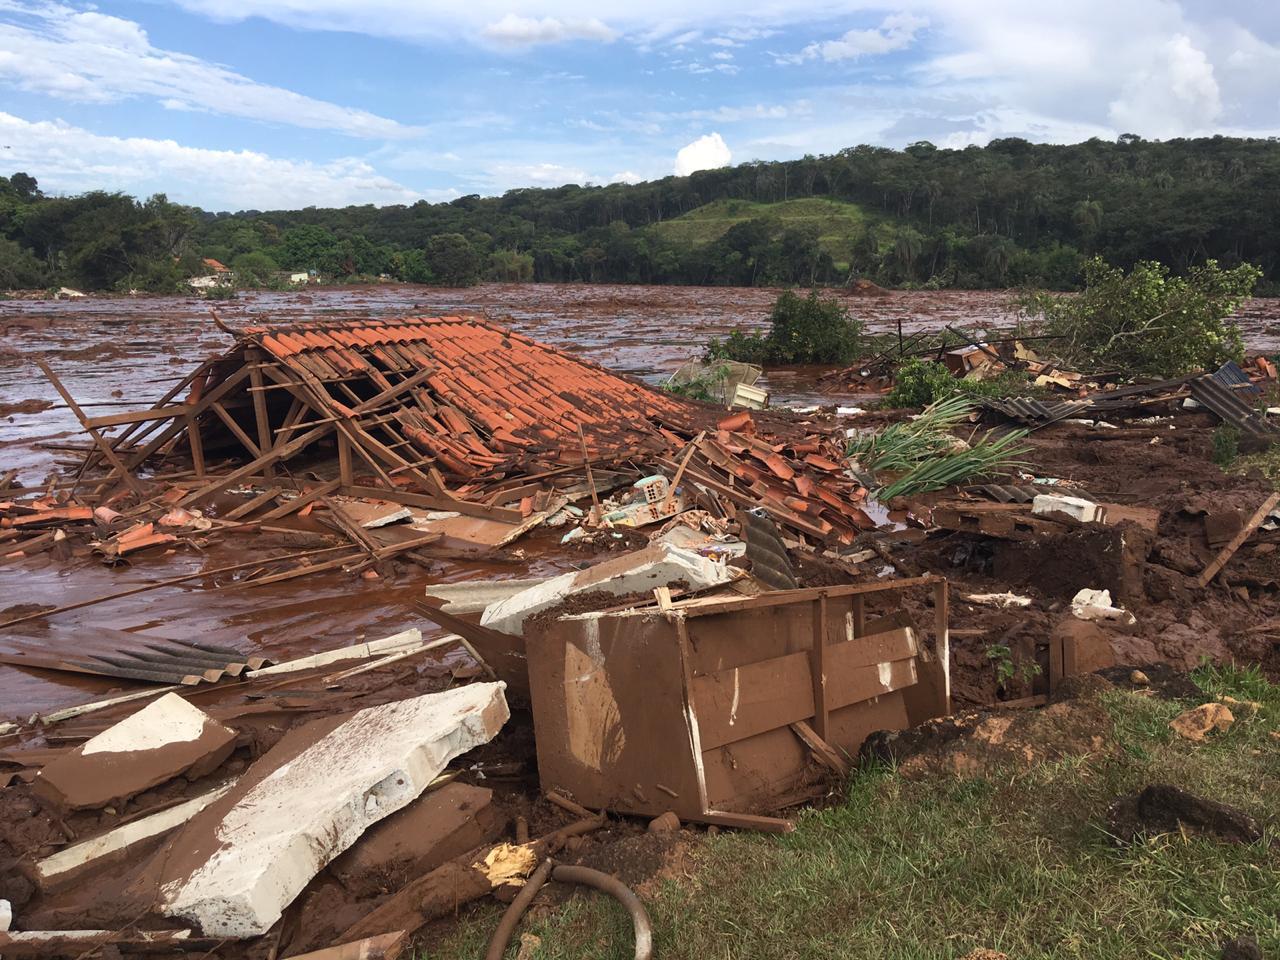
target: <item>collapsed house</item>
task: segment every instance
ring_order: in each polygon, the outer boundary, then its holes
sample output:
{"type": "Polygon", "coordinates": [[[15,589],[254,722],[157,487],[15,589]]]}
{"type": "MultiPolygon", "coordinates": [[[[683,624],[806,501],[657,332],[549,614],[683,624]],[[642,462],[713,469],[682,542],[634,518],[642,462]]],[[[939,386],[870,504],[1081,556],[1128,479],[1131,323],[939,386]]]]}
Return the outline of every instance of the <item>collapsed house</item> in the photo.
{"type": "Polygon", "coordinates": [[[632,533],[650,544],[543,579],[422,585],[416,611],[451,632],[426,640],[416,629],[279,663],[206,640],[103,629],[84,640],[55,630],[27,636],[27,626],[104,598],[26,613],[0,626],[0,663],[150,686],[1,729],[0,762],[18,768],[8,789],[28,790],[57,816],[102,816],[90,836],[29,863],[36,891],[19,904],[20,931],[0,935],[0,950],[63,956],[107,943],[124,952],[215,948],[220,940],[288,936],[290,953],[337,943],[378,951],[460,904],[517,881],[576,835],[603,828],[607,813],[777,831],[791,829],[786,809],[825,792],[874,730],[906,726],[950,711],[947,581],[939,576],[804,588],[791,564],[790,550],[845,563],[858,536],[875,525],[839,442],[767,411],[733,412],[675,397],[475,317],[438,317],[249,328],[146,411],[86,417],[47,364],[44,368],[93,440],[75,477],[39,491],[8,490],[0,512],[8,558],[22,558],[75,540],[106,564],[191,545],[212,534],[249,534],[310,515],[337,545],[209,569],[122,592],[155,589],[226,571],[245,589],[328,571],[358,572],[450,541],[499,549],[543,527],[571,526],[561,543],[632,533]],[[501,739],[509,702],[526,711],[537,757],[537,792],[577,819],[536,838],[487,811],[496,803],[478,785],[453,783],[461,756],[486,779],[476,753],[501,739]],[[123,871],[119,888],[86,910],[73,891],[113,870],[123,871]],[[323,907],[336,884],[350,900],[346,914],[323,907]],[[413,668],[448,650],[453,665],[434,673],[413,668]],[[904,606],[910,593],[933,614],[917,624],[904,606]],[[379,672],[410,667],[388,694],[379,672]]]}

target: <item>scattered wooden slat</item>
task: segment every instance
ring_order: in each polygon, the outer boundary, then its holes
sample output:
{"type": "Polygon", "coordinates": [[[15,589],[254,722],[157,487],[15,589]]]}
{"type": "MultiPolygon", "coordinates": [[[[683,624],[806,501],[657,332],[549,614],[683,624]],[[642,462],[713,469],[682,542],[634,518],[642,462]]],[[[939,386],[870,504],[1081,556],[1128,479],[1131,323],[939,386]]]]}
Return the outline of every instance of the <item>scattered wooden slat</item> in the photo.
{"type": "Polygon", "coordinates": [[[1266,518],[1269,513],[1280,503],[1280,493],[1272,493],[1231,540],[1197,578],[1196,585],[1203,588],[1215,577],[1249,537],[1266,518]]]}

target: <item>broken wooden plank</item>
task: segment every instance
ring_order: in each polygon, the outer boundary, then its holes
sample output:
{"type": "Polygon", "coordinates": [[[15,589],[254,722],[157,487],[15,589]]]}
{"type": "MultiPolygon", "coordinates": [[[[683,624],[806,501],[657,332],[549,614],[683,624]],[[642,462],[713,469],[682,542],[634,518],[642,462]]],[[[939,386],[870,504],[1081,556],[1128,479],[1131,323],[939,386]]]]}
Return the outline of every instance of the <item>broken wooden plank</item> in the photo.
{"type": "Polygon", "coordinates": [[[99,431],[90,425],[88,418],[45,360],[37,356],[34,361],[66,403],[103,455],[120,473],[124,480],[132,490],[140,496],[145,496],[146,488],[125,466],[115,451],[99,431]]]}
{"type": "Polygon", "coordinates": [[[1216,576],[1243,544],[1261,524],[1280,501],[1280,493],[1274,493],[1269,496],[1232,539],[1196,579],[1196,586],[1203,588],[1216,576]]]}

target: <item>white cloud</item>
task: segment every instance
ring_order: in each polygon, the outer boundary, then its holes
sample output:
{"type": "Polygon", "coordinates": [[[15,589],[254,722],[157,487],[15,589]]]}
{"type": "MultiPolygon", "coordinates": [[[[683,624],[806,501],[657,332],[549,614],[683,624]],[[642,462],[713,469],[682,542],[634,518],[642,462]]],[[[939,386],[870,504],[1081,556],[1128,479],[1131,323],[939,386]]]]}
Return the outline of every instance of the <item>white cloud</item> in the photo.
{"type": "Polygon", "coordinates": [[[225,115],[325,130],[366,138],[390,138],[416,135],[421,131],[360,109],[342,106],[255,81],[225,67],[183,54],[154,47],[143,29],[135,22],[90,11],[80,11],[56,3],[39,6],[8,7],[26,20],[25,26],[17,22],[0,23],[0,79],[27,91],[72,101],[109,103],[133,97],[151,97],[168,109],[199,109],[225,115]]]}
{"type": "Polygon", "coordinates": [[[797,63],[821,57],[824,61],[833,62],[859,58],[865,55],[881,55],[908,47],[914,42],[918,33],[930,24],[928,19],[909,13],[897,13],[885,17],[878,28],[848,30],[840,39],[817,42],[808,45],[799,54],[777,57],[779,62],[797,63]]]}
{"type": "Polygon", "coordinates": [[[677,151],[674,167],[674,171],[677,176],[684,176],[702,170],[713,169],[729,165],[732,159],[731,151],[719,133],[713,132],[698,138],[677,151]]]}
{"type": "Polygon", "coordinates": [[[553,17],[534,18],[508,13],[503,18],[484,27],[481,33],[487,39],[503,45],[516,46],[530,46],[578,39],[610,42],[617,38],[618,33],[596,18],[572,18],[563,20],[553,17]]]}
{"type": "Polygon", "coordinates": [[[644,178],[638,174],[628,170],[617,173],[609,178],[609,183],[622,183],[633,184],[641,182],[644,178]]]}
{"type": "Polygon", "coordinates": [[[712,59],[723,61],[730,61],[734,59],[734,54],[726,51],[716,51],[711,54],[712,59]]]}
{"type": "Polygon", "coordinates": [[[515,187],[528,186],[551,187],[572,183],[585,183],[589,178],[587,172],[581,169],[547,162],[532,164],[496,164],[491,167],[489,173],[494,184],[501,187],[515,187]]]}
{"type": "Polygon", "coordinates": [[[1222,111],[1221,97],[1213,66],[1203,52],[1195,47],[1188,36],[1179,33],[1157,49],[1150,62],[1127,80],[1119,98],[1110,103],[1109,116],[1117,128],[1127,131],[1140,130],[1147,135],[1163,138],[1210,130],[1222,111]]]}
{"type": "Polygon", "coordinates": [[[372,203],[382,205],[415,202],[422,194],[379,174],[363,159],[347,158],[321,163],[289,160],[247,150],[215,150],[183,146],[171,140],[102,136],[57,120],[32,122],[0,111],[0,141],[8,147],[3,154],[7,166],[32,172],[46,191],[71,193],[94,189],[120,190],[140,196],[163,191],[172,199],[216,209],[275,209],[372,203]]]}

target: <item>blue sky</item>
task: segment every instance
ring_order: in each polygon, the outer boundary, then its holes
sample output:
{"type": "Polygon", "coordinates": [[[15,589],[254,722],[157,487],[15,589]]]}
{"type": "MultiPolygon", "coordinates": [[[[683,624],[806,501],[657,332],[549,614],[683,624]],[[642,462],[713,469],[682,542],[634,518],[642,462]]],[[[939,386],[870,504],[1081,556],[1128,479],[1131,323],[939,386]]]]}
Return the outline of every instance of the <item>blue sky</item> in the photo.
{"type": "Polygon", "coordinates": [[[801,0],[773,3],[580,0],[482,0],[447,4],[409,0],[190,0],[85,4],[0,0],[0,174],[25,169],[53,193],[106,187],[225,209],[402,203],[501,192],[515,187],[646,179],[755,159],[785,159],[869,142],[898,147],[919,139],[957,147],[1006,135],[1062,143],[1129,132],[1155,138],[1221,133],[1266,136],[1280,134],[1280,11],[1262,0],[1078,0],[1068,5],[1009,0],[931,0],[902,4],[801,0]]]}

